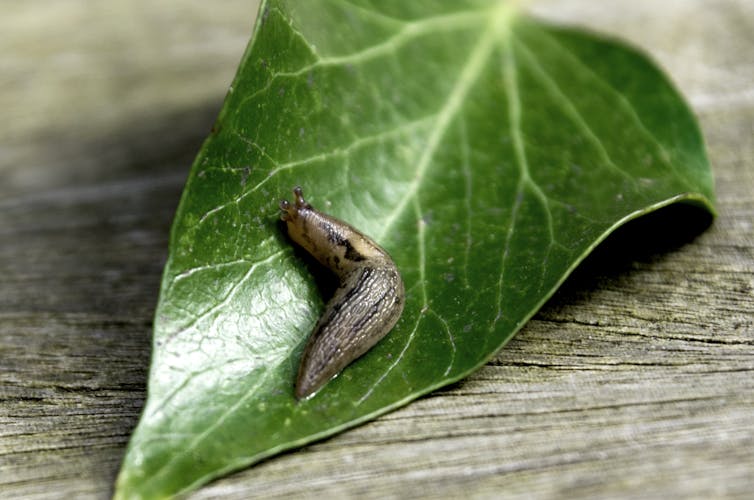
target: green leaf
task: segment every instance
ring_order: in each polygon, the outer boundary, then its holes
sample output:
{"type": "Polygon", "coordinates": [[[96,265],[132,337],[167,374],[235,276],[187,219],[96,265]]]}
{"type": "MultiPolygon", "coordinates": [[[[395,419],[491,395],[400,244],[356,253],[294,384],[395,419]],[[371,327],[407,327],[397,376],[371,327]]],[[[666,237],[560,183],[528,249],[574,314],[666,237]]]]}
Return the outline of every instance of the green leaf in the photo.
{"type": "Polygon", "coordinates": [[[195,161],[175,220],[156,318],[148,401],[128,449],[117,484],[116,498],[160,497],[191,489],[217,476],[366,421],[469,374],[492,357],[539,308],[594,247],[625,222],[672,203],[687,202],[713,211],[712,179],[698,126],[685,104],[663,74],[642,55],[620,43],[573,30],[554,27],[519,16],[511,3],[360,0],[270,1],[262,5],[257,27],[214,129],[195,161]],[[405,311],[394,331],[308,401],[296,402],[292,391],[302,348],[323,307],[323,296],[311,273],[318,270],[292,246],[278,220],[278,203],[295,185],[302,185],[312,204],[368,233],[390,252],[404,276],[407,293],[405,311]]]}

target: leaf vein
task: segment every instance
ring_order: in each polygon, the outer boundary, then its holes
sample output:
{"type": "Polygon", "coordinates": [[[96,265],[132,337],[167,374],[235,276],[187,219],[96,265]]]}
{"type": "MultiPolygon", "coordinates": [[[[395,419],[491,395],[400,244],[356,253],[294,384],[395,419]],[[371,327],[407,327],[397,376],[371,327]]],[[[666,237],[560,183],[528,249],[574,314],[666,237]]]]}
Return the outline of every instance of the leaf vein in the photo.
{"type": "Polygon", "coordinates": [[[194,328],[198,322],[208,317],[212,314],[226,306],[235,295],[243,284],[250,279],[253,274],[260,266],[271,263],[285,253],[285,250],[280,250],[267,257],[252,264],[242,278],[240,279],[230,287],[222,300],[203,313],[198,315],[185,326],[167,335],[163,342],[163,350],[165,345],[180,335],[194,328]]]}
{"type": "Polygon", "coordinates": [[[252,187],[229,201],[207,211],[198,221],[197,226],[201,224],[214,214],[221,211],[230,206],[237,205],[247,197],[254,193],[279,173],[320,161],[322,162],[337,157],[346,157],[363,147],[384,142],[389,139],[409,133],[431,123],[434,119],[434,115],[429,115],[400,125],[396,127],[379,132],[375,134],[358,138],[345,146],[336,147],[335,149],[305,158],[277,164],[275,168],[267,173],[264,178],[252,187]]]}
{"type": "Polygon", "coordinates": [[[583,115],[579,111],[572,99],[566,95],[552,76],[547,71],[532,52],[526,46],[523,42],[519,40],[518,44],[531,68],[553,97],[555,102],[560,104],[570,119],[595,147],[603,162],[608,166],[630,181],[635,184],[636,180],[614,162],[608,153],[604,144],[589,125],[583,115]]]}
{"type": "Polygon", "coordinates": [[[284,71],[272,73],[264,86],[241,100],[238,104],[239,108],[268,91],[279,78],[298,78],[318,68],[355,65],[385,56],[390,56],[410,41],[423,35],[440,31],[450,31],[477,27],[480,19],[487,13],[483,11],[476,12],[472,11],[434,17],[407,23],[393,35],[378,43],[349,54],[328,56],[319,56],[313,63],[306,65],[295,71],[284,71]]]}
{"type": "Polygon", "coordinates": [[[454,85],[437,115],[434,127],[431,132],[416,168],[415,174],[404,194],[394,208],[387,216],[382,225],[382,230],[378,237],[378,241],[383,241],[385,237],[389,233],[411,199],[416,195],[421,184],[430,167],[433,158],[453,119],[457,114],[467,94],[482,72],[485,63],[492,53],[495,42],[511,14],[510,8],[502,8],[507,5],[502,3],[500,8],[492,17],[469,56],[467,64],[463,67],[454,85]]]}
{"type": "Polygon", "coordinates": [[[555,47],[570,60],[580,67],[591,76],[593,80],[613,94],[617,99],[619,104],[634,122],[638,129],[650,142],[654,144],[662,161],[678,180],[692,191],[697,190],[686,178],[679,173],[671,160],[672,155],[664,143],[660,142],[649,130],[641,119],[637,111],[624,92],[620,91],[602,76],[597,73],[585,63],[570,49],[561,42],[553,37],[544,33],[543,39],[549,40],[551,46],[555,47]]]}
{"type": "Polygon", "coordinates": [[[461,157],[462,158],[461,167],[464,180],[464,208],[466,215],[465,221],[466,231],[464,245],[463,276],[464,287],[469,290],[470,286],[468,271],[472,242],[472,210],[471,201],[473,193],[473,182],[470,155],[469,141],[466,123],[462,116],[459,121],[460,127],[461,157]]]}

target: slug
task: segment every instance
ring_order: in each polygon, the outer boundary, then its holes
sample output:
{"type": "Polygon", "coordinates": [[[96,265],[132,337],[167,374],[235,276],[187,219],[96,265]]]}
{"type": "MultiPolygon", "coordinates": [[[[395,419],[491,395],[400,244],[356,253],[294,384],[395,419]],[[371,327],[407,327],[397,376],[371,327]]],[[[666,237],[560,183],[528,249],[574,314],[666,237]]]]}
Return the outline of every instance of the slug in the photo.
{"type": "Polygon", "coordinates": [[[339,277],[340,284],[310,336],[301,361],[296,381],[295,394],[299,400],[311,396],[352,362],[364,354],[388,333],[399,319],[405,303],[405,292],[402,279],[391,257],[371,239],[348,224],[318,211],[305,201],[301,187],[293,189],[295,203],[284,200],[280,202],[281,219],[286,222],[289,237],[339,277]]]}

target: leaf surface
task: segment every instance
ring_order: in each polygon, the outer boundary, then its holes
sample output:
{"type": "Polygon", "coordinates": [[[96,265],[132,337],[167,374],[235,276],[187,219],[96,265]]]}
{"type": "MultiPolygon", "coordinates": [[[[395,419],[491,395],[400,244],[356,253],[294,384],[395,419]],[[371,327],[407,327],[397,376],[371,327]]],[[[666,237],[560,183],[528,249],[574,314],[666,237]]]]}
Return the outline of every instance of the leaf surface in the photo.
{"type": "Polygon", "coordinates": [[[132,438],[117,484],[116,498],[152,498],[175,494],[271,455],[351,427],[467,375],[488,360],[534,314],[589,252],[622,223],[672,203],[687,202],[713,210],[712,180],[698,125],[666,77],[646,57],[615,41],[526,19],[507,2],[271,1],[262,4],[256,29],[213,131],[195,160],[175,219],[155,322],[153,355],[146,408],[132,438]],[[296,402],[292,390],[302,349],[323,307],[323,295],[311,273],[319,271],[292,246],[278,220],[278,202],[300,184],[312,205],[359,228],[392,253],[405,281],[407,299],[403,318],[386,338],[308,401],[296,402]]]}

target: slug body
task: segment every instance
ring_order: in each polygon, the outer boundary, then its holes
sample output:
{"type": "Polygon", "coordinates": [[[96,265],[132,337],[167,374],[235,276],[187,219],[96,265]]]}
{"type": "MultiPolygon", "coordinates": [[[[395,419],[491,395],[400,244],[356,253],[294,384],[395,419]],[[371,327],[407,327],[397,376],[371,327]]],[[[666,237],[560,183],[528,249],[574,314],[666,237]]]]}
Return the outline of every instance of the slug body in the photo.
{"type": "Polygon", "coordinates": [[[365,353],[388,333],[399,319],[405,303],[404,285],[395,264],[387,253],[372,240],[348,224],[316,210],[304,200],[301,188],[294,188],[295,202],[280,201],[281,219],[286,222],[290,238],[338,276],[340,285],[311,334],[298,371],[295,393],[299,399],[312,395],[353,361],[365,353]]]}

